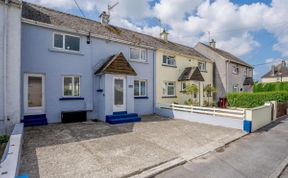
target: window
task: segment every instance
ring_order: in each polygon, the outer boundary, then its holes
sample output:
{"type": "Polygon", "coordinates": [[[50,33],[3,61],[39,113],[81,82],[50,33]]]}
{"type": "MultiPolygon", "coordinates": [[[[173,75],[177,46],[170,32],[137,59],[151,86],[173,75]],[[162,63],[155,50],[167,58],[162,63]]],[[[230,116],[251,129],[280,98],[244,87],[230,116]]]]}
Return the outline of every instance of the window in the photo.
{"type": "Polygon", "coordinates": [[[234,84],[233,87],[233,92],[238,92],[238,84],[234,84]]]}
{"type": "Polygon", "coordinates": [[[147,85],[147,81],[145,80],[135,80],[134,83],[134,96],[137,97],[143,97],[147,96],[147,88],[146,90],[147,85]]]}
{"type": "Polygon", "coordinates": [[[147,50],[145,49],[134,48],[130,48],[130,58],[131,60],[140,61],[147,61],[147,50]]]}
{"type": "Polygon", "coordinates": [[[185,91],[186,86],[186,82],[182,82],[181,85],[181,91],[185,91]]]}
{"type": "Polygon", "coordinates": [[[171,56],[163,55],[163,64],[171,66],[176,66],[176,61],[174,56],[171,56]]]}
{"type": "Polygon", "coordinates": [[[164,96],[176,96],[176,93],[175,88],[176,90],[175,86],[175,82],[164,82],[163,93],[164,96]]]}
{"type": "Polygon", "coordinates": [[[206,62],[198,62],[198,67],[200,71],[202,71],[206,72],[207,70],[206,66],[206,62]]]}
{"type": "Polygon", "coordinates": [[[234,74],[238,74],[239,72],[239,67],[237,65],[233,65],[232,68],[232,73],[234,74]]]}
{"type": "Polygon", "coordinates": [[[57,48],[70,51],[80,51],[80,37],[65,34],[55,33],[54,34],[54,40],[53,47],[56,48],[57,48]]]}
{"type": "Polygon", "coordinates": [[[247,74],[247,68],[245,68],[244,71],[244,75],[246,78],[247,74]]]}
{"type": "Polygon", "coordinates": [[[63,79],[63,96],[66,97],[76,97],[80,96],[80,76],[64,76],[63,79]]]}

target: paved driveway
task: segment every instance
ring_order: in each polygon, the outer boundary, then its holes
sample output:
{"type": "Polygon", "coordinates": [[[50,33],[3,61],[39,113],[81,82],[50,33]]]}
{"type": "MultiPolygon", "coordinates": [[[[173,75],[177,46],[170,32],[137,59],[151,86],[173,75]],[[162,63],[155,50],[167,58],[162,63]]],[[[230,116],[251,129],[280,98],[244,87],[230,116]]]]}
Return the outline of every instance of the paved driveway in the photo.
{"type": "Polygon", "coordinates": [[[117,125],[111,125],[101,122],[90,122],[66,124],[53,124],[46,126],[25,128],[24,143],[22,158],[22,166],[20,170],[21,173],[29,172],[29,177],[105,177],[118,177],[130,175],[161,163],[180,157],[188,160],[213,149],[243,135],[242,131],[181,120],[170,120],[156,116],[143,117],[143,122],[117,125]]]}

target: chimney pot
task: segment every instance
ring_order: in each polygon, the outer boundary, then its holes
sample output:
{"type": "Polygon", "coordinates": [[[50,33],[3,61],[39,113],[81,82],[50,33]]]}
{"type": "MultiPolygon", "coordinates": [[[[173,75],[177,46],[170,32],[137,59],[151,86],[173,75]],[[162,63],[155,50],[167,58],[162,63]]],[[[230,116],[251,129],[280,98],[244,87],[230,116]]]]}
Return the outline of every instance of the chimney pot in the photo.
{"type": "Polygon", "coordinates": [[[99,18],[101,18],[101,23],[104,25],[108,25],[110,21],[110,15],[105,12],[107,11],[103,11],[100,15],[99,18]]]}
{"type": "Polygon", "coordinates": [[[209,43],[209,46],[213,48],[216,48],[216,42],[213,38],[209,43]]]}
{"type": "Polygon", "coordinates": [[[166,32],[165,28],[160,34],[160,38],[165,41],[167,42],[168,40],[168,34],[170,33],[166,32]]]}

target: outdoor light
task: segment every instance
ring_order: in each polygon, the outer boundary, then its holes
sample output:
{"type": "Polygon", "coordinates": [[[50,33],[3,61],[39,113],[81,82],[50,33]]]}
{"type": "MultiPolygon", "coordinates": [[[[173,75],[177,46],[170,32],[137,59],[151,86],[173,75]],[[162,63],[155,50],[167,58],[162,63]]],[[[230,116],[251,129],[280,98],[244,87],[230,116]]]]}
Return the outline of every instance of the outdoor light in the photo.
{"type": "Polygon", "coordinates": [[[91,42],[91,33],[89,31],[89,35],[87,37],[87,44],[90,44],[91,42]]]}

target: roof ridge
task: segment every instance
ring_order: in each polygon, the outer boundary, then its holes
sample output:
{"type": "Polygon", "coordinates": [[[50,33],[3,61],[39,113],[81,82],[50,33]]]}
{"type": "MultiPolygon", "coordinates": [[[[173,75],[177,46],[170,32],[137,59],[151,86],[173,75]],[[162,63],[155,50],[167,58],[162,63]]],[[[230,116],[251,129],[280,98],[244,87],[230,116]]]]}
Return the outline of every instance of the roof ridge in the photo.
{"type": "MultiPolygon", "coordinates": [[[[48,7],[43,6],[29,2],[25,1],[22,2],[40,8],[41,8],[46,10],[55,12],[56,13],[60,13],[66,15],[71,16],[85,20],[100,24],[101,24],[100,22],[95,20],[83,17],[73,14],[65,12],[55,9],[48,7]]],[[[163,40],[159,38],[152,35],[146,34],[147,33],[142,33],[138,31],[136,31],[129,29],[125,28],[115,25],[113,25],[109,24],[109,26],[115,27],[120,29],[122,30],[126,30],[131,32],[136,33],[147,36],[147,37],[151,37],[157,40],[163,41],[163,40]]],[[[189,48],[197,52],[193,47],[186,45],[181,44],[173,41],[168,40],[167,42],[172,43],[174,45],[178,45],[184,47],[189,48]]]]}

